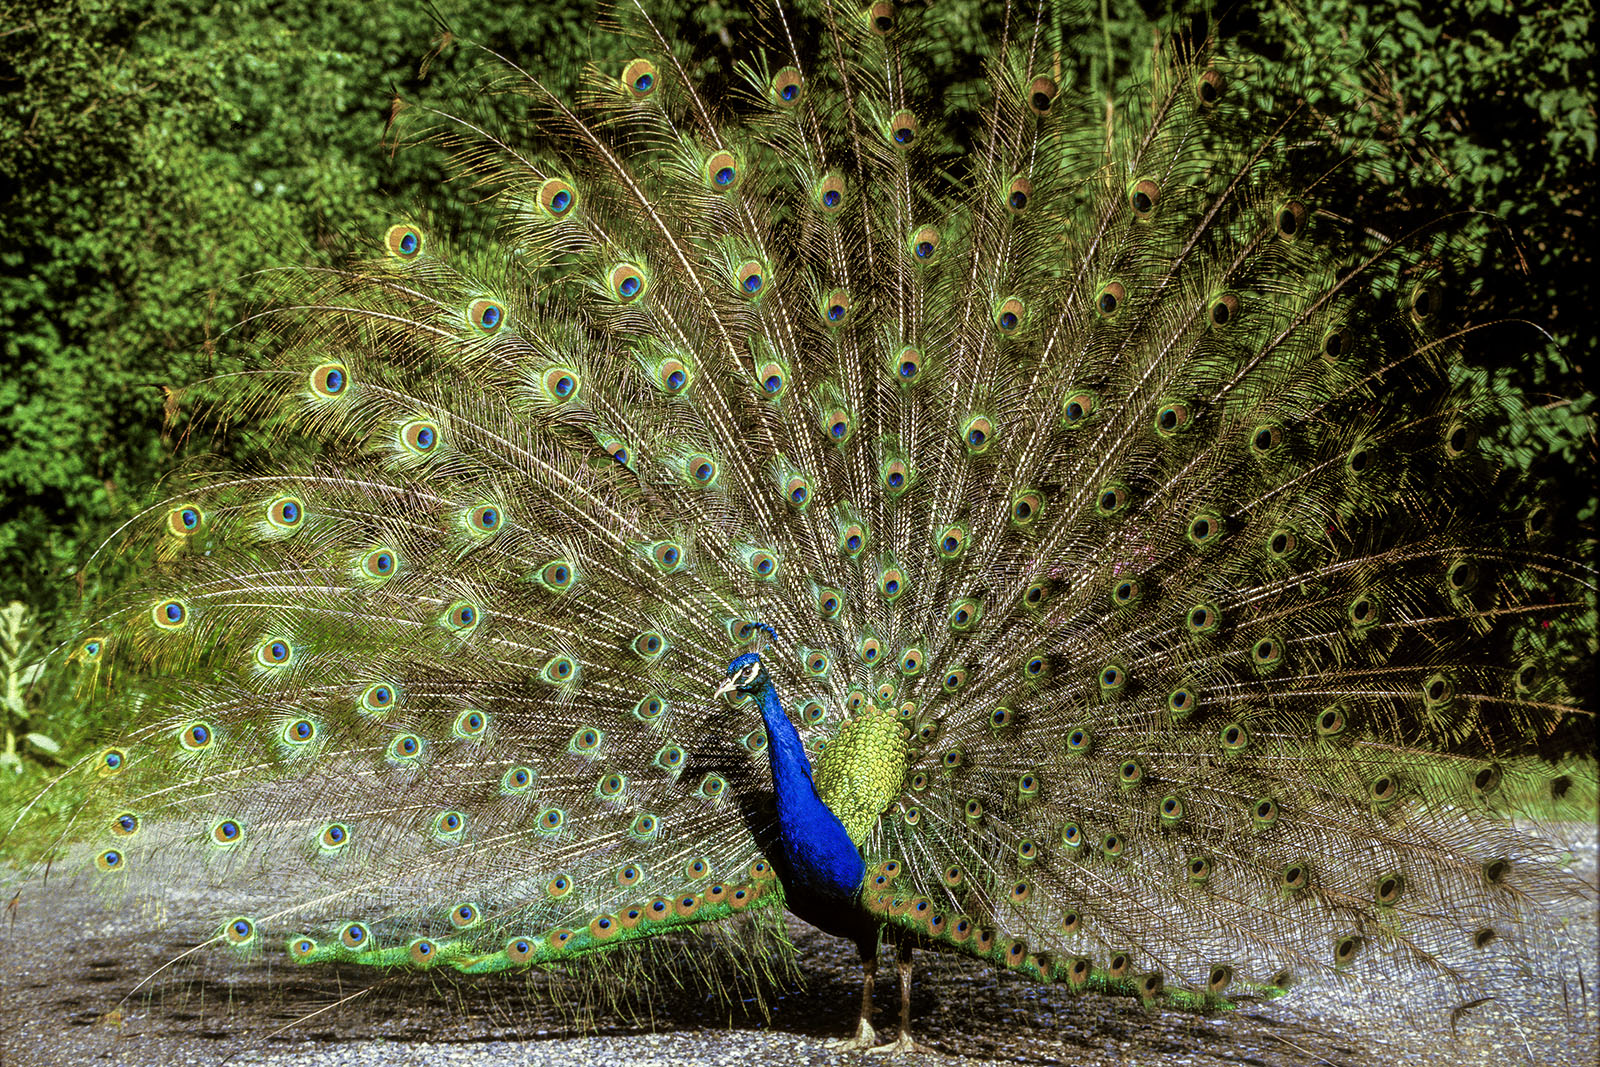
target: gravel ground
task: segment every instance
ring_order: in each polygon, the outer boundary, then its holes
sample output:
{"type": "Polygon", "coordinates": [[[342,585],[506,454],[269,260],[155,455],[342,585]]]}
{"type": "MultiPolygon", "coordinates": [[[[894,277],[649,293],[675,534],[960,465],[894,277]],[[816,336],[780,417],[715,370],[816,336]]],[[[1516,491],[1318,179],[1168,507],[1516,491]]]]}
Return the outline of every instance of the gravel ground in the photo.
{"type": "MultiPolygon", "coordinates": [[[[85,888],[56,878],[46,894],[33,882],[11,902],[0,931],[0,1067],[49,1067],[84,1064],[345,1067],[471,1064],[475,1067],[531,1067],[543,1064],[818,1064],[882,1062],[825,1046],[852,1026],[860,976],[852,947],[795,923],[792,930],[805,978],[768,987],[766,1014],[751,1002],[732,1006],[698,988],[657,987],[634,1014],[602,1010],[581,1026],[561,977],[377,974],[359,967],[240,966],[224,952],[203,951],[168,965],[185,947],[161,935],[159,922],[109,911],[85,888]]],[[[1565,981],[1536,989],[1509,967],[1502,996],[1456,1016],[1393,997],[1370,1003],[1338,989],[1299,988],[1289,998],[1211,1017],[1197,1017],[1031,984],[969,961],[919,952],[913,1008],[917,1039],[930,1051],[892,1059],[905,1067],[1005,1063],[1093,1065],[1329,1065],[1343,1067],[1393,1062],[1501,1067],[1598,1063],[1595,901],[1575,896],[1566,912],[1548,917],[1565,981]]],[[[884,1032],[893,1028],[898,994],[887,954],[880,972],[876,1020],[884,1032]]],[[[1580,875],[1595,883],[1594,830],[1575,830],[1580,875]]]]}

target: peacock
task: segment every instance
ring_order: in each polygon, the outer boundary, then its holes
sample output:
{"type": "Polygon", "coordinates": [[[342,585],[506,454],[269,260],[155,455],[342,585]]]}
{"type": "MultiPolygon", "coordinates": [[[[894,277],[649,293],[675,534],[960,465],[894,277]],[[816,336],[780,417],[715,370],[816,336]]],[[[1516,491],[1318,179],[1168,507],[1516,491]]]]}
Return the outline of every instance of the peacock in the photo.
{"type": "Polygon", "coordinates": [[[1206,40],[1166,41],[1140,98],[1115,105],[1072,83],[1048,0],[1015,2],[990,53],[980,122],[958,149],[943,127],[923,4],[755,0],[749,52],[717,93],[697,83],[680,44],[641,2],[615,12],[638,57],[590,76],[571,100],[509,62],[496,88],[517,94],[527,131],[414,104],[495,223],[492,240],[449,231],[418,206],[336,267],[271,272],[264,307],[240,327],[260,355],[250,370],[202,385],[211,420],[264,426],[276,451],[228,470],[192,462],[102,550],[152,561],[138,582],[94,600],[72,650],[81,698],[122,727],[63,776],[81,794],[53,869],[89,879],[121,908],[178,888],[202,894],[211,917],[193,942],[258,959],[487,973],[563,966],[606,982],[672,939],[707,937],[758,964],[783,954],[785,912],[856,945],[865,972],[859,1020],[842,1047],[908,1053],[913,950],[971,956],[1036,981],[1198,1013],[1262,1002],[1320,982],[1446,1011],[1494,994],[1508,960],[1531,983],[1552,977],[1534,913],[1564,893],[1584,891],[1541,826],[1507,817],[1509,798],[1549,787],[1539,744],[1586,709],[1539,627],[1593,609],[1595,575],[1550,540],[1560,502],[1536,499],[1484,442],[1519,418],[1462,369],[1477,295],[1459,283],[1471,218],[1386,215],[1342,179],[1363,148],[1299,94],[1206,40]],[[880,1046],[870,1017],[877,959],[891,945],[902,1002],[893,1040],[880,1046]]]}

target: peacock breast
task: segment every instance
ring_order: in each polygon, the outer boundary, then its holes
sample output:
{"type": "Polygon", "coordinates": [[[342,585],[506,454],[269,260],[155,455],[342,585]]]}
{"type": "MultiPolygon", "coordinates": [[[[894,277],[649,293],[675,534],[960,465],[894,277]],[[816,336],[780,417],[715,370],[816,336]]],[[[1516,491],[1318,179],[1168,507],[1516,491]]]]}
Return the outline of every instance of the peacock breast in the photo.
{"type": "Polygon", "coordinates": [[[817,794],[841,822],[852,842],[859,846],[882,813],[887,809],[902,792],[909,760],[908,747],[909,734],[899,714],[892,709],[881,710],[869,703],[856,715],[843,723],[838,733],[819,754],[813,771],[817,794]]]}

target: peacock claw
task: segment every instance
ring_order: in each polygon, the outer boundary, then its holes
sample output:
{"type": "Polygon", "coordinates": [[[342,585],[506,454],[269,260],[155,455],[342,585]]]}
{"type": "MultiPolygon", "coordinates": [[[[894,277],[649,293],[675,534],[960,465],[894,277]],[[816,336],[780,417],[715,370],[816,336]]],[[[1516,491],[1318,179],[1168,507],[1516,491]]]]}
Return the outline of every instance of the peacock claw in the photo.
{"type": "Polygon", "coordinates": [[[928,1053],[932,1050],[915,1042],[908,1031],[901,1031],[898,1037],[893,1041],[883,1045],[870,1048],[866,1050],[868,1055],[893,1055],[917,1053],[928,1053]]]}
{"type": "Polygon", "coordinates": [[[864,1050],[869,1052],[876,1051],[874,1045],[876,1038],[875,1031],[865,1019],[859,1021],[857,1030],[852,1037],[828,1040],[824,1046],[831,1050],[864,1050]]]}

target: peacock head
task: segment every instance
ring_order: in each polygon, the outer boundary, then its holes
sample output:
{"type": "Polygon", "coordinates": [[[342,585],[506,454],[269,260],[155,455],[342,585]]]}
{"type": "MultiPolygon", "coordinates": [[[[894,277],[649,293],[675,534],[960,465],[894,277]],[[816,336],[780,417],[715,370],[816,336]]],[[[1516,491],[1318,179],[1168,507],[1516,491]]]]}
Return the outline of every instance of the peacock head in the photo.
{"type": "Polygon", "coordinates": [[[753,693],[769,681],[768,675],[760,657],[756,652],[745,652],[736,657],[729,665],[726,679],[714,695],[720,697],[733,692],[748,694],[753,693]]]}

